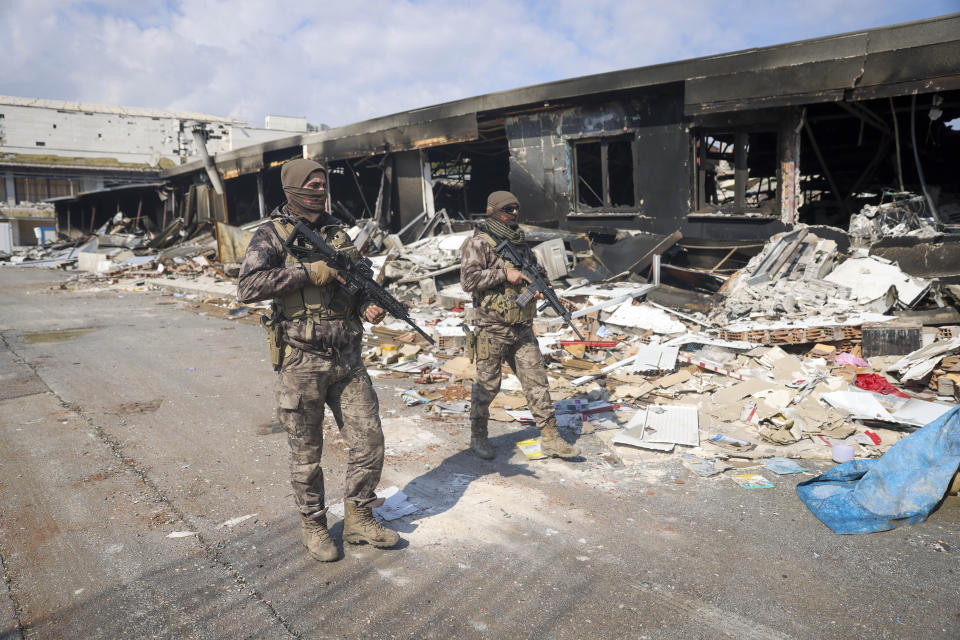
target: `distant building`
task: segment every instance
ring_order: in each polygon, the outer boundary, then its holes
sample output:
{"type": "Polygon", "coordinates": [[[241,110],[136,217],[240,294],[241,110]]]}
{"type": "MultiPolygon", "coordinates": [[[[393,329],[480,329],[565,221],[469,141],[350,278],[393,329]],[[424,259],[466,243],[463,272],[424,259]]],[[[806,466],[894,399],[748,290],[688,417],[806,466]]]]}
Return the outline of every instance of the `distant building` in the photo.
{"type": "Polygon", "coordinates": [[[131,215],[145,215],[162,222],[166,198],[158,185],[159,171],[204,158],[203,145],[211,156],[312,130],[305,117],[267,116],[265,128],[257,128],[239,120],[200,113],[5,96],[0,96],[0,219],[13,224],[15,244],[36,244],[32,226],[54,224],[53,208],[22,207],[22,203],[39,203],[54,199],[73,215],[66,218],[61,230],[89,231],[94,223],[119,211],[131,215]]]}
{"type": "Polygon", "coordinates": [[[257,128],[239,120],[200,113],[5,96],[0,96],[0,196],[0,202],[10,205],[78,194],[124,184],[156,181],[160,170],[202,158],[193,131],[200,131],[210,154],[225,152],[306,131],[306,119],[281,116],[267,116],[267,128],[257,128]]]}

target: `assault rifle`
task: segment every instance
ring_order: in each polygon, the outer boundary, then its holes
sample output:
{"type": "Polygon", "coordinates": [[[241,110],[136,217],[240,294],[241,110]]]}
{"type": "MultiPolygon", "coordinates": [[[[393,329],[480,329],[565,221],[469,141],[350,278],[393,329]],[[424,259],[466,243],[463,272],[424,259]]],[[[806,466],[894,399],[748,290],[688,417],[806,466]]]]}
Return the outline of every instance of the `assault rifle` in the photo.
{"type": "Polygon", "coordinates": [[[494,250],[501,258],[516,265],[519,269],[529,280],[530,284],[522,293],[517,296],[516,302],[521,308],[533,300],[538,293],[543,295],[544,302],[537,311],[542,311],[548,306],[552,308],[576,334],[583,341],[584,337],[572,323],[571,312],[563,306],[550,284],[540,273],[538,266],[525,259],[518,248],[511,241],[504,239],[494,250]]]}
{"type": "Polygon", "coordinates": [[[431,344],[435,346],[435,340],[421,329],[412,319],[406,307],[375,280],[371,264],[366,258],[352,259],[343,252],[335,250],[317,233],[308,227],[301,221],[297,221],[295,228],[285,242],[285,249],[293,256],[299,260],[314,252],[319,253],[330,267],[337,270],[341,285],[349,294],[371,302],[389,313],[394,317],[407,323],[431,344]],[[300,238],[306,246],[296,243],[300,238]]]}

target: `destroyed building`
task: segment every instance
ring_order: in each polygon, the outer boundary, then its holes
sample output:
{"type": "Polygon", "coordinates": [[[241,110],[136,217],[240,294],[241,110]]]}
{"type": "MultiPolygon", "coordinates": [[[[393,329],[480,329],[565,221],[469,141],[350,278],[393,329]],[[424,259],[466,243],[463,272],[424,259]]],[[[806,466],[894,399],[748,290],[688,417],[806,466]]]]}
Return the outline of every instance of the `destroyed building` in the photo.
{"type": "Polygon", "coordinates": [[[425,212],[428,219],[442,208],[455,220],[482,213],[485,194],[503,188],[518,195],[526,224],[602,234],[615,228],[667,234],[678,230],[692,266],[711,266],[737,248],[726,267],[740,266],[766,239],[798,222],[848,227],[850,217],[866,203],[878,204],[885,189],[928,194],[946,225],[960,221],[960,178],[954,169],[960,146],[960,132],[947,124],[959,116],[960,15],[951,16],[715,56],[575,78],[474,97],[213,155],[212,164],[196,161],[163,170],[160,175],[174,187],[177,216],[209,216],[237,226],[264,216],[282,200],[278,166],[289,158],[307,156],[330,164],[331,192],[338,216],[376,219],[387,231],[398,232],[425,212]]]}
{"type": "MultiPolygon", "coordinates": [[[[568,80],[443,104],[332,129],[273,140],[162,170],[153,183],[125,185],[54,199],[62,242],[47,253],[11,256],[13,264],[81,270],[69,285],[140,291],[155,287],[223,319],[253,322],[256,306],[239,304],[234,280],[252,231],[283,199],[279,176],[282,163],[306,155],[329,165],[329,203],[369,262],[376,279],[403,301],[427,339],[395,319],[365,329],[363,357],[368,366],[391,379],[412,378],[399,394],[407,409],[454,421],[468,418],[468,380],[475,376],[463,331],[472,301],[459,285],[460,251],[492,190],[509,189],[520,198],[525,233],[570,317],[544,314],[534,320],[560,428],[579,436],[595,434],[601,458],[623,464],[640,452],[677,453],[692,472],[706,477],[751,468],[791,475],[805,470],[786,458],[837,461],[879,457],[918,430],[954,415],[960,396],[960,183],[953,160],[960,149],[960,15],[725,55],[568,80]]],[[[506,377],[490,414],[496,422],[533,422],[515,375],[506,377]]],[[[772,487],[760,473],[726,475],[746,488],[772,487]]],[[[517,442],[523,456],[538,457],[536,440],[517,442]]]]}

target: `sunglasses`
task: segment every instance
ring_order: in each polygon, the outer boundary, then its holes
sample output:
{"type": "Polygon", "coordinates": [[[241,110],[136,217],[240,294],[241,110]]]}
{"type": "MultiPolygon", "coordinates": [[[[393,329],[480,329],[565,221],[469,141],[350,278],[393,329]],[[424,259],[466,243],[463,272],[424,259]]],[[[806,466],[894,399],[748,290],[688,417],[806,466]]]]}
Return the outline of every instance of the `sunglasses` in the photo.
{"type": "Polygon", "coordinates": [[[518,213],[519,209],[520,208],[516,205],[509,205],[505,207],[504,206],[503,211],[506,213],[518,213]]]}

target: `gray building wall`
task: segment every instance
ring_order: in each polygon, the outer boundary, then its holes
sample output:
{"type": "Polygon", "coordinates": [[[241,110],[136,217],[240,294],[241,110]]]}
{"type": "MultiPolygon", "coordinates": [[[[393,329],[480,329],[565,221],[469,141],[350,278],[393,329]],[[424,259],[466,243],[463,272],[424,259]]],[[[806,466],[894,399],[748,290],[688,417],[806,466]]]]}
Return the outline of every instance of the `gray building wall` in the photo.
{"type": "Polygon", "coordinates": [[[49,155],[86,158],[114,158],[119,162],[158,166],[164,158],[166,165],[180,164],[182,158],[194,160],[200,157],[191,133],[195,127],[202,126],[206,134],[208,151],[213,154],[294,135],[299,131],[251,127],[238,121],[201,114],[170,112],[156,110],[92,105],[46,100],[0,97],[0,154],[49,155]]]}

